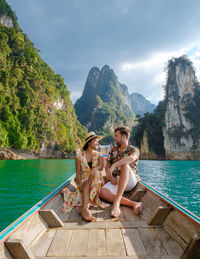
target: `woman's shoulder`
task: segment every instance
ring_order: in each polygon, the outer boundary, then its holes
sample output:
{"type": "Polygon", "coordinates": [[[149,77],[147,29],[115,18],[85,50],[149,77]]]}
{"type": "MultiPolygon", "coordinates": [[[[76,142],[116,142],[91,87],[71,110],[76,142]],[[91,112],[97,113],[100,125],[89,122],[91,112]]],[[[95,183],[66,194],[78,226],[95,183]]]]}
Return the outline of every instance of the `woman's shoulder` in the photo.
{"type": "Polygon", "coordinates": [[[76,154],[76,158],[80,160],[84,155],[84,151],[81,151],[76,154]]]}

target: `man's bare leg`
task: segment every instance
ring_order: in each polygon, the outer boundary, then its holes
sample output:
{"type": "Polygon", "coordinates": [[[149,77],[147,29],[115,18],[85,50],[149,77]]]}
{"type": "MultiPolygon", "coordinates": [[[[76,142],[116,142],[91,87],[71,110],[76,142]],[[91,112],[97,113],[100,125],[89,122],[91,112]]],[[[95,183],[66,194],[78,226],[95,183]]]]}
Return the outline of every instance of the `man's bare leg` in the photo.
{"type": "MultiPolygon", "coordinates": [[[[100,192],[100,198],[101,198],[109,202],[112,202],[113,203],[116,198],[116,194],[113,194],[110,190],[106,188],[102,188],[100,192]]],[[[125,205],[126,206],[131,207],[133,208],[136,204],[138,202],[132,201],[122,196],[120,202],[121,205],[125,205]]]]}
{"type": "MultiPolygon", "coordinates": [[[[133,208],[135,214],[138,215],[142,212],[142,206],[141,202],[138,202],[132,201],[122,196],[120,201],[120,205],[123,205],[133,208]]],[[[116,197],[116,194],[113,194],[110,190],[106,188],[102,188],[100,194],[100,198],[104,199],[105,200],[113,203],[116,197]]]]}
{"type": "Polygon", "coordinates": [[[115,217],[119,217],[120,213],[121,213],[120,208],[120,202],[123,194],[128,183],[129,179],[130,171],[130,167],[127,165],[123,165],[122,167],[121,165],[120,175],[118,184],[118,188],[117,193],[114,200],[111,212],[111,216],[115,217]]]}

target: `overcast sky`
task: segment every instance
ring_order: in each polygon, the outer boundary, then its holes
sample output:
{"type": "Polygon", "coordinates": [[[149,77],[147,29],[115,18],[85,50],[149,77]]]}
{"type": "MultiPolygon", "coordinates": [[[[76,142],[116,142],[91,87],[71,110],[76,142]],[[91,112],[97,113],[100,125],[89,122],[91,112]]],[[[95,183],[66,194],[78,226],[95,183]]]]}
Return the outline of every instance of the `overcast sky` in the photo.
{"type": "Polygon", "coordinates": [[[154,0],[7,0],[8,3],[16,13],[20,27],[29,37],[34,44],[36,48],[40,49],[40,55],[57,73],[62,75],[71,93],[71,98],[73,102],[81,96],[88,73],[93,66],[97,66],[101,69],[103,65],[107,64],[114,70],[120,82],[127,85],[130,93],[137,92],[142,94],[155,105],[163,98],[163,90],[162,85],[164,85],[166,76],[164,69],[169,58],[176,57],[185,54],[193,61],[197,73],[197,77],[200,78],[200,0],[154,0]]]}

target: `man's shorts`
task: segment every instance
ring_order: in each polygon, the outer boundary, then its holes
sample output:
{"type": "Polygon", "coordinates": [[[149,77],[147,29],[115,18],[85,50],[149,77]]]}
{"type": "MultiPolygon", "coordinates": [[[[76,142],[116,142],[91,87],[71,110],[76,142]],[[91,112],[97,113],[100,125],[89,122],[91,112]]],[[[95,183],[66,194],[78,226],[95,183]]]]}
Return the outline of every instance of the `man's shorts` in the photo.
{"type": "MultiPolygon", "coordinates": [[[[138,181],[136,176],[133,170],[131,168],[130,172],[129,181],[125,189],[125,191],[130,191],[136,186],[138,181]]],[[[105,189],[103,188],[110,190],[113,194],[117,194],[118,186],[118,184],[115,185],[111,184],[110,180],[109,182],[108,182],[100,188],[105,189]]],[[[117,180],[119,181],[119,176],[117,176],[117,180]]]]}

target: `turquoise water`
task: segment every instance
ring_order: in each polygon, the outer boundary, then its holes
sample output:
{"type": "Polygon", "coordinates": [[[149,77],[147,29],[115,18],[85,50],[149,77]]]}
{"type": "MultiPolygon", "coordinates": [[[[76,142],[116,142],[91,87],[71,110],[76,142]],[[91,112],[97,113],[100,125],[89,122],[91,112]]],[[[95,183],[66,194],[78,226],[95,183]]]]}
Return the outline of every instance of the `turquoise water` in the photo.
{"type": "Polygon", "coordinates": [[[72,175],[75,171],[75,167],[74,160],[15,160],[17,161],[11,160],[13,161],[0,161],[0,231],[3,229],[15,220],[21,215],[42,199],[72,175]]]}
{"type": "MultiPolygon", "coordinates": [[[[75,165],[74,160],[19,160],[15,161],[0,161],[0,231],[11,223],[57,187],[75,172],[75,165]]],[[[200,217],[200,161],[139,161],[139,173],[143,180],[145,182],[173,199],[200,217]]]]}
{"type": "Polygon", "coordinates": [[[155,188],[175,201],[195,214],[200,217],[200,161],[150,161],[144,160],[139,162],[139,174],[143,181],[155,188]]]}

